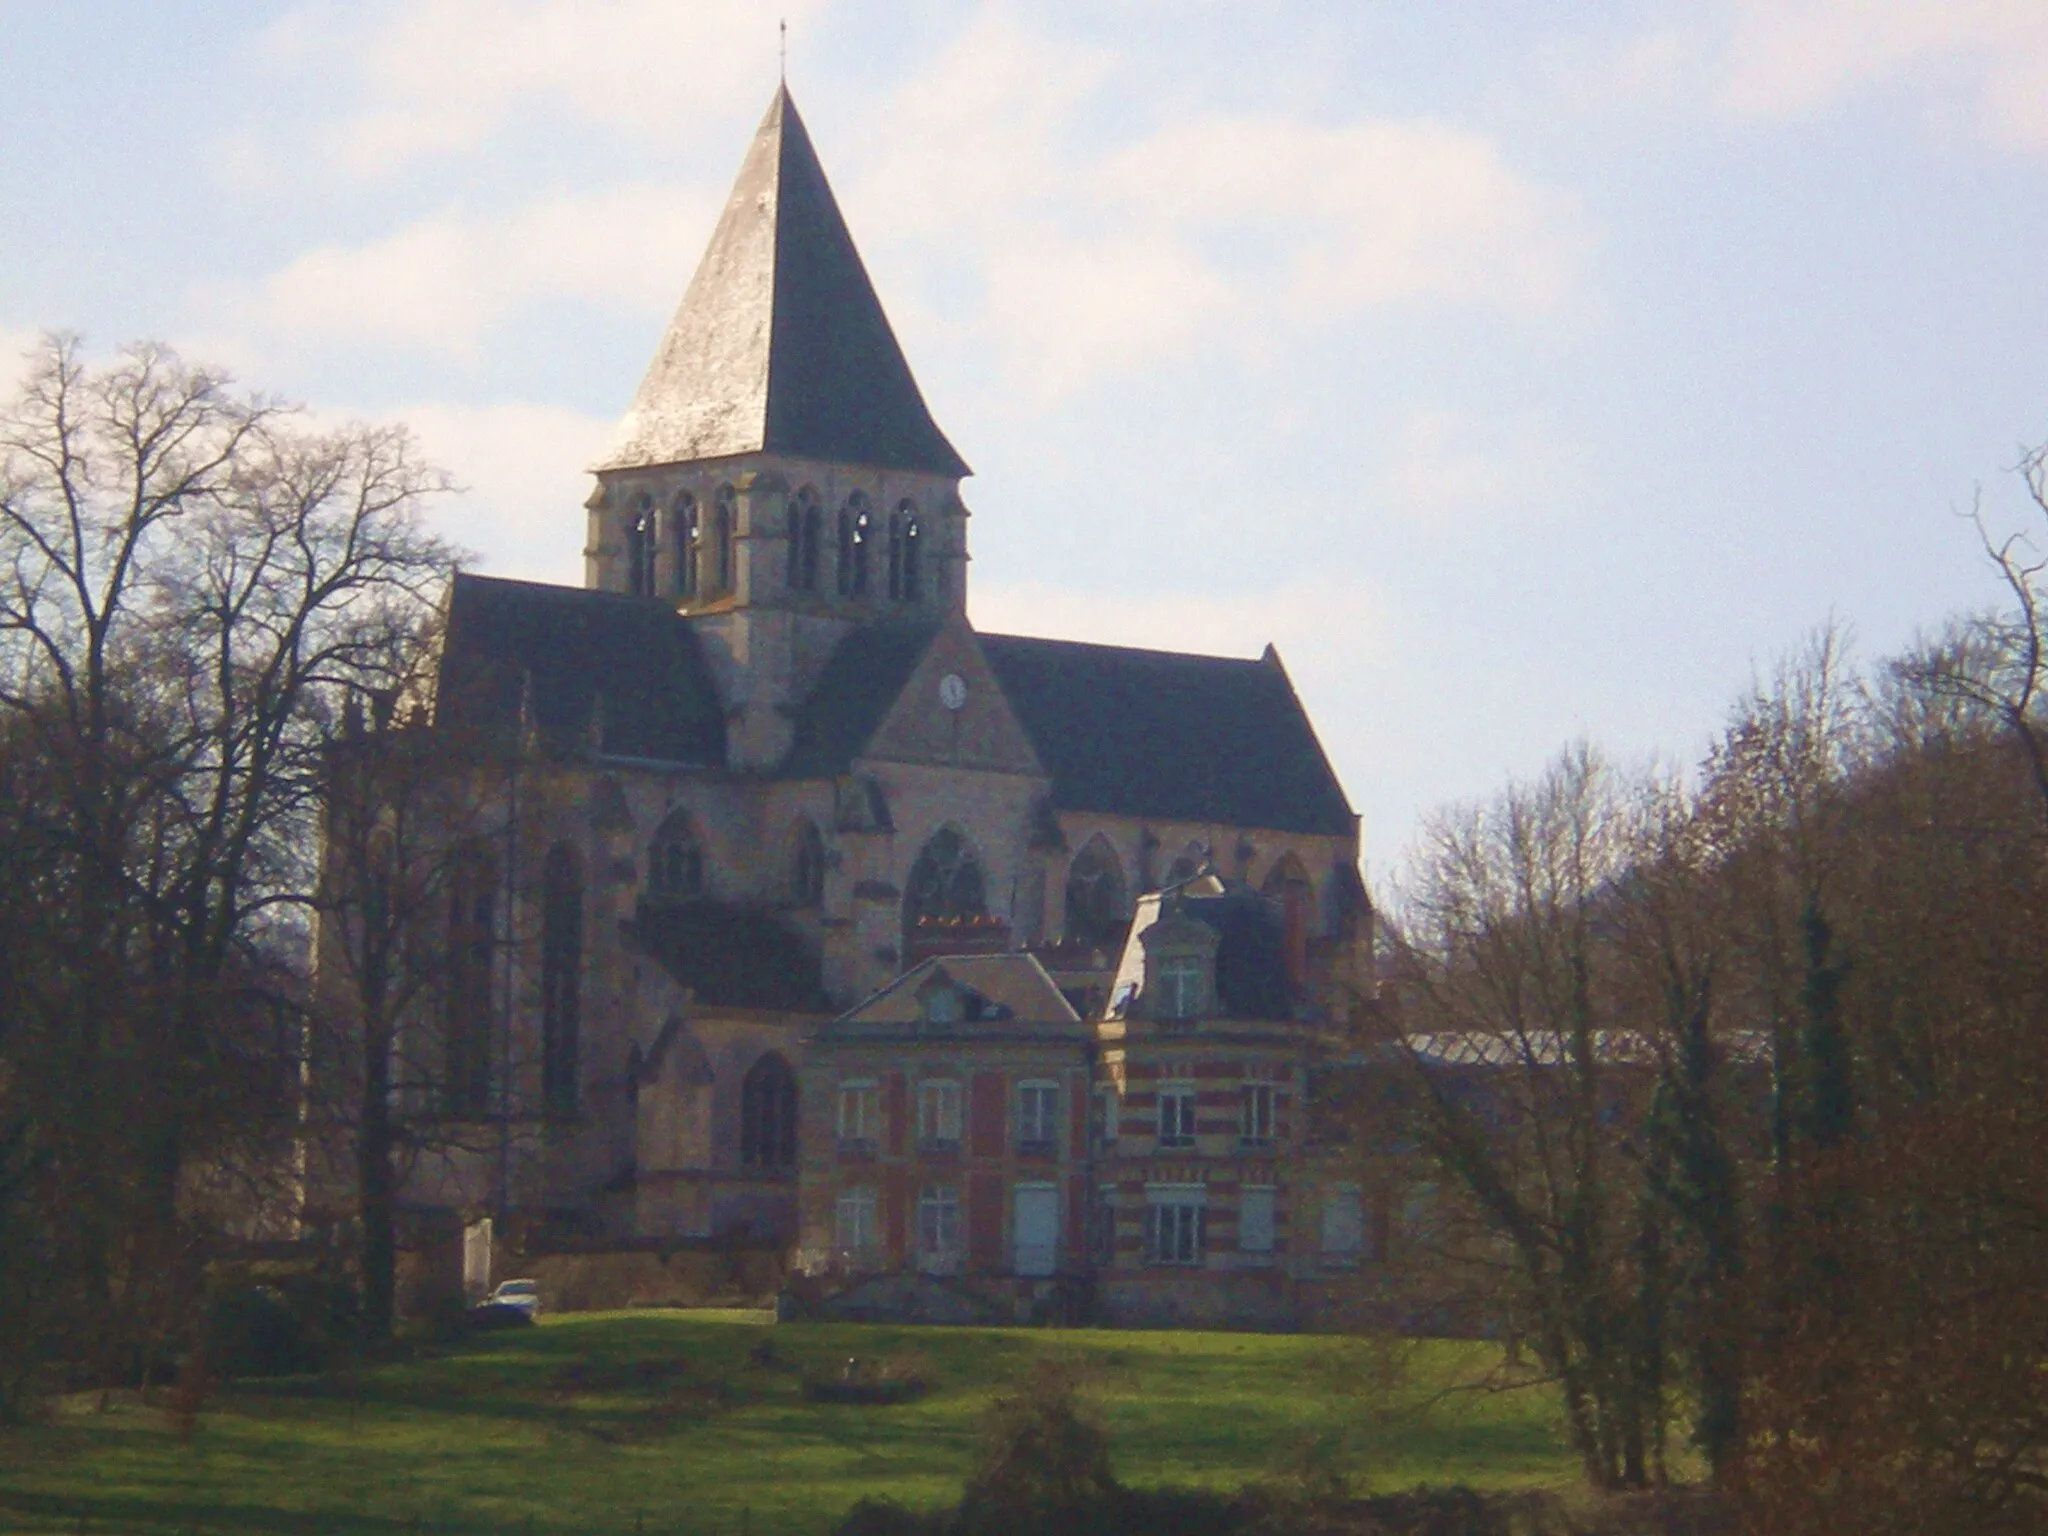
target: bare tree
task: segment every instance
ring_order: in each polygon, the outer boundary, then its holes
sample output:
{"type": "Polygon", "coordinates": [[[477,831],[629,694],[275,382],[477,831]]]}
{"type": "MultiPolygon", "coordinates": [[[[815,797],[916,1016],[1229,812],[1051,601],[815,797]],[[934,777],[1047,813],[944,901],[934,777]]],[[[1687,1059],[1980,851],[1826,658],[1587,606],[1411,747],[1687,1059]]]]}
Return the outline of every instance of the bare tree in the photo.
{"type": "Polygon", "coordinates": [[[190,1271],[191,1245],[179,1218],[195,1173],[232,1157],[248,1120],[234,1099],[249,1075],[225,1069],[246,1040],[240,1026],[276,974],[274,947],[311,891],[324,750],[350,692],[385,688],[404,671],[449,565],[449,553],[420,526],[421,507],[446,484],[399,428],[313,429],[300,415],[154,345],[129,348],[103,369],[88,366],[74,338],[49,337],[35,354],[19,395],[0,412],[0,704],[20,751],[45,768],[38,796],[15,810],[50,864],[65,953],[38,967],[33,1019],[65,1056],[43,1123],[66,1189],[63,1221],[83,1267],[86,1306],[138,1318],[190,1271]]]}

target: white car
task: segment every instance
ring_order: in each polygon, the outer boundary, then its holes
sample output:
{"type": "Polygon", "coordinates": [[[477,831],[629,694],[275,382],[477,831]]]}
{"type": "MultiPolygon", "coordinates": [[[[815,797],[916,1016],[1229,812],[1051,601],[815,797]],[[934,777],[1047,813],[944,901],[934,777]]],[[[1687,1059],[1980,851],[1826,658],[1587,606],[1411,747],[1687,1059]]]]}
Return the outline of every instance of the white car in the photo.
{"type": "Polygon", "coordinates": [[[537,1282],[531,1279],[512,1279],[500,1283],[485,1300],[485,1305],[508,1307],[522,1311],[537,1319],[541,1311],[541,1302],[537,1282]]]}

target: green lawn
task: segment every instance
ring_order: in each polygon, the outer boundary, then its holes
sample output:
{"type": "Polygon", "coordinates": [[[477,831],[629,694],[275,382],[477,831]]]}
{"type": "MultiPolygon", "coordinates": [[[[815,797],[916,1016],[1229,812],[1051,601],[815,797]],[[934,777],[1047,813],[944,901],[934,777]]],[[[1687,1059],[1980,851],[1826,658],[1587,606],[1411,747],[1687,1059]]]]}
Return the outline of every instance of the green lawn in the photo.
{"type": "Polygon", "coordinates": [[[1436,1342],[1396,1347],[1331,1337],[1087,1330],[919,1329],[820,1324],[766,1325],[762,1314],[650,1312],[566,1316],[425,1360],[364,1372],[354,1388],[314,1379],[246,1384],[213,1398],[188,1444],[157,1410],[122,1401],[103,1413],[74,1401],[50,1423],[0,1435],[0,1529],[163,1533],[325,1532],[820,1533],[859,1496],[877,1493],[926,1504],[956,1497],[981,1405],[1038,1354],[1055,1351],[1080,1362],[1106,1417],[1116,1469],[1126,1483],[1236,1486],[1318,1439],[1372,1489],[1461,1481],[1488,1487],[1573,1481],[1546,1391],[1463,1392],[1496,1362],[1491,1346],[1436,1342]],[[915,1364],[936,1389],[919,1402],[889,1407],[815,1405],[802,1400],[796,1365],[834,1375],[847,1356],[915,1364]],[[751,1365],[747,1352],[766,1336],[785,1365],[751,1365]]]}

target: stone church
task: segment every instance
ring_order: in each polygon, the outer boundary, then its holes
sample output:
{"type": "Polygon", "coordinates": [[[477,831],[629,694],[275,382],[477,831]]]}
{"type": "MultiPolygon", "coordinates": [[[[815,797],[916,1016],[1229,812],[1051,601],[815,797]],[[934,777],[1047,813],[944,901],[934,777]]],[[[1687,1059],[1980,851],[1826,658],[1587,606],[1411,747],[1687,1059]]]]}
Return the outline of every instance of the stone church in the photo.
{"type": "Polygon", "coordinates": [[[407,1113],[478,1128],[417,1161],[402,1197],[413,1212],[520,1218],[593,1240],[745,1234],[782,1241],[814,1293],[911,1315],[1029,1316],[1055,1296],[1107,1318],[1314,1324],[1356,1287],[1375,1250],[1373,1204],[1317,1125],[1313,1086],[1370,1005],[1371,918],[1359,876],[1359,824],[1275,651],[1240,659],[981,633],[969,621],[968,465],[927,409],[786,88],[755,132],[706,253],[593,475],[580,589],[460,574],[452,585],[427,724],[479,789],[474,831],[446,899],[449,972],[407,1032],[419,1071],[394,1091],[407,1113]]]}

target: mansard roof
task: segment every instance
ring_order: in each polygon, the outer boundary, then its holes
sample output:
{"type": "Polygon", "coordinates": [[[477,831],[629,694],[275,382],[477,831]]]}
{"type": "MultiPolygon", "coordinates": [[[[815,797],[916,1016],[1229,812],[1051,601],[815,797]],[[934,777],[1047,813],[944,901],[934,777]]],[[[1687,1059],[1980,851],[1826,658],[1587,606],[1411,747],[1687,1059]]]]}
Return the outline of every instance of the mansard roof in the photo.
{"type": "Polygon", "coordinates": [[[1144,996],[1146,933],[1157,926],[1163,934],[1175,923],[1199,923],[1216,934],[1214,982],[1219,1015],[1225,1019],[1279,1021],[1294,1018],[1300,989],[1288,976],[1284,916],[1277,903],[1238,881],[1209,882],[1210,893],[1202,893],[1193,881],[1139,897],[1112,992],[1111,1012],[1119,1016],[1144,996]]]}
{"type": "Polygon", "coordinates": [[[1356,825],[1352,810],[1276,653],[1246,660],[985,633],[979,637],[984,654],[1052,779],[1051,800],[1059,809],[1346,837],[1356,825]]]}
{"type": "Polygon", "coordinates": [[[866,271],[787,87],[778,90],[749,148],[711,242],[609,447],[594,468],[600,471],[761,452],[958,477],[971,472],[932,419],[866,271]]]}
{"type": "Polygon", "coordinates": [[[452,584],[436,693],[435,724],[500,750],[521,747],[530,731],[543,752],[578,755],[594,749],[604,755],[719,767],[725,763],[725,718],[698,638],[685,621],[660,599],[458,573],[452,584]]]}

